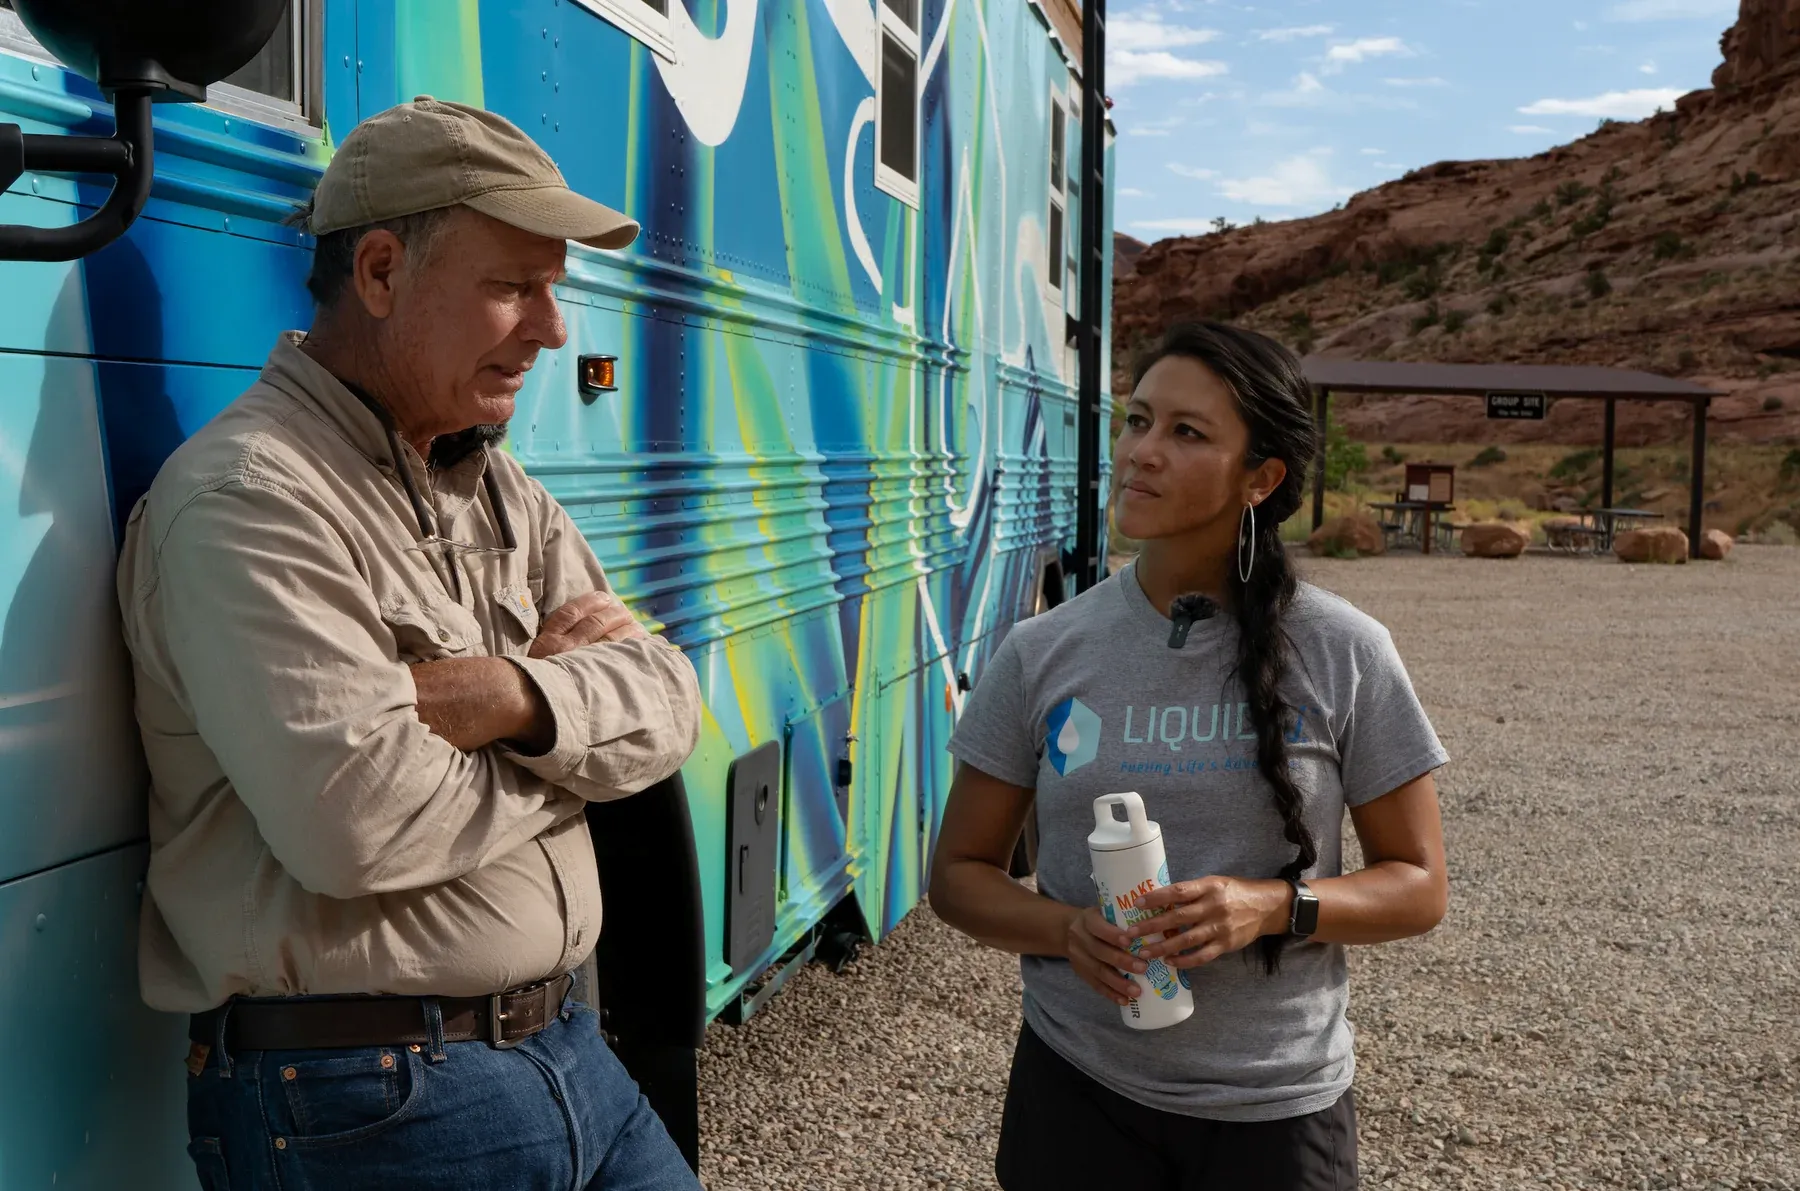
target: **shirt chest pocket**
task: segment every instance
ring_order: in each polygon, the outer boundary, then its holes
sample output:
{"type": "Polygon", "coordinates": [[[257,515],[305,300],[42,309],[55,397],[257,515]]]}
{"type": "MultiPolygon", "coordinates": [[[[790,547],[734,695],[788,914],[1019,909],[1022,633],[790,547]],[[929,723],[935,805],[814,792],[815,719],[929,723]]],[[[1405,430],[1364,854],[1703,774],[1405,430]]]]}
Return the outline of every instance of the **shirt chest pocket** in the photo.
{"type": "Polygon", "coordinates": [[[392,633],[398,660],[409,663],[483,655],[481,627],[466,609],[447,603],[424,603],[412,600],[384,603],[381,613],[384,622],[392,633]]]}
{"type": "Polygon", "coordinates": [[[499,641],[507,654],[525,654],[537,636],[540,626],[540,615],[530,588],[527,584],[513,584],[495,591],[492,598],[495,607],[499,641]]]}

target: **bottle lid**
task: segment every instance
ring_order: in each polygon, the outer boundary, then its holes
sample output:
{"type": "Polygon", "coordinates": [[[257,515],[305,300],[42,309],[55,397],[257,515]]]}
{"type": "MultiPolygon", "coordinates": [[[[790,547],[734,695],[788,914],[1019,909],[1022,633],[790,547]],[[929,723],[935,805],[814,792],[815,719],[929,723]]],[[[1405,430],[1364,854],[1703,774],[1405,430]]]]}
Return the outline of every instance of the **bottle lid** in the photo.
{"type": "Polygon", "coordinates": [[[1099,796],[1094,800],[1095,828],[1088,838],[1090,850],[1109,851],[1133,848],[1160,838],[1160,825],[1147,819],[1141,796],[1134,791],[1099,796]],[[1128,817],[1124,820],[1117,819],[1114,807],[1123,807],[1128,817]]]}

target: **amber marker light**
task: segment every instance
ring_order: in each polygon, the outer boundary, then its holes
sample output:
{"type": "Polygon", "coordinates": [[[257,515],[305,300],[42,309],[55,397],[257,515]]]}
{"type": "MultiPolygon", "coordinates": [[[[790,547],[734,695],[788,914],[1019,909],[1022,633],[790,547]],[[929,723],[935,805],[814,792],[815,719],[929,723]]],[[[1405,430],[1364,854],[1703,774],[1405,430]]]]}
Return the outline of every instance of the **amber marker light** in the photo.
{"type": "Polygon", "coordinates": [[[616,370],[617,357],[610,355],[581,355],[578,362],[578,377],[580,389],[585,400],[591,401],[600,393],[617,391],[616,370]]]}

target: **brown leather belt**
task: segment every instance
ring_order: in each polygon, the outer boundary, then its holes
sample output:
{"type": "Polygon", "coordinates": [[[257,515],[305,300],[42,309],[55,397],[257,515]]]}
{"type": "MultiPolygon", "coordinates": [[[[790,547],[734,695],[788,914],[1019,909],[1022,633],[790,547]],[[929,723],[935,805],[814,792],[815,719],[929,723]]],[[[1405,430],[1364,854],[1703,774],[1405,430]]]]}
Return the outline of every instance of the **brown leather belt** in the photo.
{"type": "MultiPolygon", "coordinates": [[[[225,1044],[228,1052],[250,1051],[354,1048],[429,1043],[425,1004],[430,998],[411,996],[356,996],[352,997],[259,998],[236,997],[221,1007],[190,1017],[190,1040],[207,1045],[217,1044],[219,1015],[225,1014],[225,1044]]],[[[435,998],[443,1016],[443,1040],[449,1042],[481,1040],[496,1048],[507,1048],[544,1029],[557,1015],[573,981],[566,974],[551,980],[485,997],[435,998]]]]}

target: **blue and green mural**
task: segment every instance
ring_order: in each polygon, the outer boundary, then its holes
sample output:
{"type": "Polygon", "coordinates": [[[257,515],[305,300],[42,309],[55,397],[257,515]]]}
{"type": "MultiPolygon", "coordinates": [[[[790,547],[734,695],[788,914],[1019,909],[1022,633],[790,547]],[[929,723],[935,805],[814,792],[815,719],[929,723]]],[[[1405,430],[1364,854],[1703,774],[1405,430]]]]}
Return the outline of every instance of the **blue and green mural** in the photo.
{"type": "MultiPolygon", "coordinates": [[[[506,446],[568,508],[633,609],[689,652],[709,708],[700,747],[684,770],[704,888],[709,1006],[714,1013],[849,895],[878,939],[918,903],[951,772],[944,746],[968,687],[1011,623],[1037,606],[1046,566],[1074,542],[1076,480],[1072,249],[1048,240],[1075,222],[1074,178],[1058,179],[1052,223],[1052,102],[1069,114],[1059,173],[1079,161],[1079,81],[1032,0],[928,0],[916,6],[917,206],[876,185],[881,13],[890,0],[669,0],[663,55],[623,29],[635,0],[315,0],[301,70],[312,82],[300,119],[266,120],[253,104],[159,107],[154,197],[127,237],[80,263],[0,263],[0,941],[0,1019],[17,1023],[0,1066],[0,1187],[175,1187],[191,1182],[182,1126],[184,1023],[141,1008],[135,982],[135,927],[145,850],[144,785],[111,584],[117,526],[171,449],[246,387],[281,330],[307,325],[306,240],[280,224],[357,119],[423,92],[488,106],[539,138],[575,187],[640,219],[645,233],[622,254],[573,249],[562,297],[572,342],[532,371],[506,446]],[[773,741],[782,748],[776,932],[763,957],[734,969],[726,961],[727,771],[733,759],[773,741]],[[578,355],[617,356],[618,391],[583,395],[575,381],[578,355]]],[[[0,117],[33,132],[110,132],[105,104],[93,88],[21,45],[0,54],[0,117]]],[[[103,190],[64,176],[27,175],[0,199],[0,223],[70,223],[103,200],[103,190]]]]}

